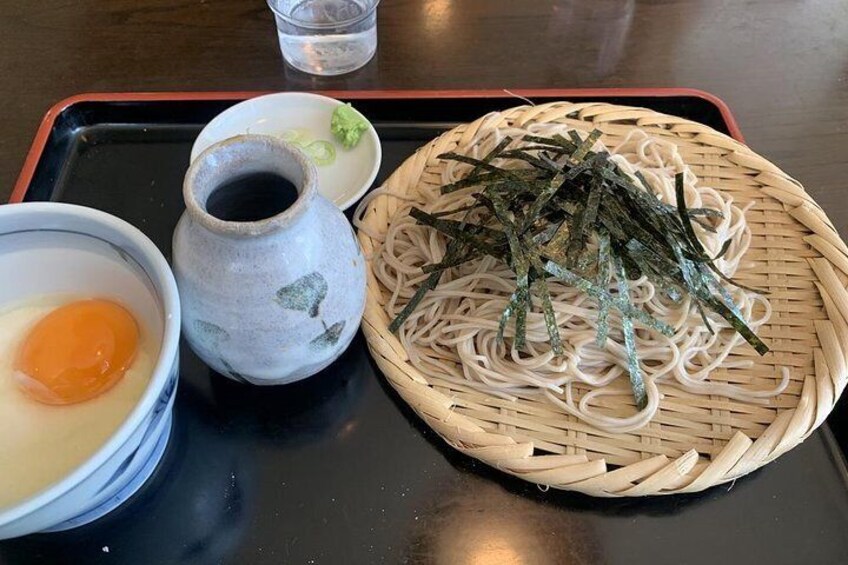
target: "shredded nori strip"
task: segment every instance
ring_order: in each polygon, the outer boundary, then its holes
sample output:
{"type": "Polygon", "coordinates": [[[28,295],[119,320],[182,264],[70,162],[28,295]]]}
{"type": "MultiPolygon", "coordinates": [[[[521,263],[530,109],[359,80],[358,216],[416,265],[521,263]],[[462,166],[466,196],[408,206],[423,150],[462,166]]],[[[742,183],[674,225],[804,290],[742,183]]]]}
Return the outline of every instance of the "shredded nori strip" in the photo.
{"type": "MultiPolygon", "coordinates": [[[[600,130],[593,130],[586,139],[581,142],[575,152],[571,155],[570,160],[571,164],[576,165],[580,163],[588,154],[591,149],[600,137],[601,133],[600,130]]],[[[575,144],[580,139],[578,135],[575,140],[575,144]]],[[[572,130],[572,132],[577,133],[572,130]]]]}
{"type": "MultiPolygon", "coordinates": [[[[539,276],[536,281],[542,303],[544,319],[550,342],[552,351],[555,355],[560,356],[564,353],[554,310],[546,280],[544,276],[539,276]]],[[[540,273],[544,271],[543,265],[538,253],[537,249],[533,247],[533,243],[524,241],[528,248],[531,248],[530,255],[531,263],[536,271],[540,273]]]]}
{"type": "MultiPolygon", "coordinates": [[[[506,325],[520,303],[520,295],[518,290],[515,290],[511,296],[506,307],[503,311],[499,322],[499,326],[497,336],[497,340],[503,344],[506,325]]],[[[520,304],[523,308],[523,303],[520,304]]]]}
{"type": "Polygon", "coordinates": [[[677,173],[675,176],[675,191],[677,203],[677,208],[686,236],[689,240],[690,248],[700,256],[705,256],[704,250],[695,232],[687,212],[687,208],[685,203],[684,180],[684,173],[677,173]]]}
{"type": "Polygon", "coordinates": [[[431,274],[421,285],[410,300],[401,311],[389,325],[389,332],[396,333],[403,323],[412,313],[427,293],[431,290],[436,287],[443,271],[440,270],[431,274]]]}
{"type": "Polygon", "coordinates": [[[638,241],[632,238],[626,245],[626,250],[629,256],[636,264],[642,273],[647,274],[654,284],[664,291],[669,298],[675,302],[680,302],[681,296],[677,283],[673,276],[677,265],[667,263],[659,259],[660,265],[653,262],[658,260],[655,256],[638,241]],[[673,270],[671,272],[663,271],[662,266],[673,270]]]}
{"type": "Polygon", "coordinates": [[[703,264],[698,264],[697,267],[703,278],[711,289],[719,293],[725,304],[736,316],[741,318],[742,315],[740,310],[734,302],[732,297],[728,291],[722,285],[706,272],[703,264]]]}
{"type": "Polygon", "coordinates": [[[572,141],[578,146],[582,143],[582,139],[576,130],[572,130],[567,133],[568,134],[572,141]]]}
{"type": "Polygon", "coordinates": [[[492,239],[486,239],[479,237],[479,231],[490,232],[494,231],[487,227],[474,225],[469,229],[463,229],[463,222],[434,218],[430,215],[414,207],[413,207],[409,214],[421,223],[427,225],[454,239],[462,242],[481,252],[497,257],[499,253],[496,246],[492,244],[492,239]]]}
{"type": "Polygon", "coordinates": [[[441,218],[463,212],[466,212],[474,209],[480,207],[480,203],[475,203],[469,205],[458,208],[452,210],[448,210],[432,213],[431,216],[437,218],[441,218]]]}
{"type": "Polygon", "coordinates": [[[545,277],[540,277],[537,281],[537,285],[539,289],[543,307],[543,311],[546,328],[548,332],[552,350],[555,355],[560,356],[563,354],[563,348],[554,310],[545,277]]]}
{"type": "Polygon", "coordinates": [[[516,314],[514,345],[517,349],[523,348],[526,335],[526,315],[529,302],[529,263],[524,250],[515,231],[513,223],[508,216],[505,205],[499,197],[493,197],[492,202],[494,213],[501,222],[506,234],[511,253],[511,266],[516,274],[516,284],[517,288],[514,308],[512,309],[516,314]]]}
{"type": "Polygon", "coordinates": [[[576,262],[581,250],[585,247],[586,233],[589,229],[593,229],[595,225],[601,200],[603,193],[602,188],[597,179],[593,179],[590,183],[589,190],[585,206],[580,215],[576,219],[573,230],[570,235],[569,244],[566,252],[567,258],[566,266],[572,267],[576,262]]]}
{"type": "Polygon", "coordinates": [[[532,224],[541,213],[545,206],[561,187],[564,179],[562,174],[557,173],[551,180],[547,188],[533,201],[525,215],[524,223],[520,231],[523,232],[529,228],[529,224],[532,224]]]}
{"type": "Polygon", "coordinates": [[[615,297],[606,290],[570,271],[561,265],[549,260],[544,266],[546,272],[577,288],[601,302],[605,302],[619,310],[622,314],[636,319],[646,326],[651,328],[669,337],[674,335],[674,329],[669,325],[655,318],[643,310],[637,309],[630,301],[620,297],[615,297]]]}
{"type": "MultiPolygon", "coordinates": [[[[453,183],[445,185],[440,188],[440,193],[445,194],[450,193],[463,188],[484,185],[493,181],[500,180],[504,177],[497,171],[493,172],[482,172],[484,173],[475,172],[453,183]]],[[[525,169],[523,170],[517,170],[513,171],[513,178],[516,177],[529,181],[539,178],[540,172],[534,169],[525,169]]]]}
{"type": "Polygon", "coordinates": [[[557,231],[544,248],[544,255],[558,262],[565,262],[566,260],[565,249],[570,237],[570,229],[568,221],[563,221],[559,226],[557,231]]]}
{"type": "Polygon", "coordinates": [[[455,209],[431,213],[415,207],[409,212],[415,220],[444,234],[449,243],[442,261],[421,267],[429,275],[389,327],[395,333],[419,305],[428,291],[436,287],[444,271],[485,255],[504,261],[516,274],[516,286],[499,320],[498,339],[503,342],[505,329],[511,319],[516,319],[512,347],[518,351],[525,347],[527,314],[533,309],[532,293],[540,300],[552,353],[562,356],[563,347],[547,280],[550,276],[582,291],[598,302],[597,344],[604,348],[609,332],[609,311],[614,308],[620,312],[631,383],[638,406],[643,407],[647,400],[642,373],[639,366],[634,322],[671,337],[675,329],[630,302],[628,281],[644,275],[674,302],[689,294],[708,331],[714,331],[707,312],[721,317],[761,355],[769,349],[745,323],[724,282],[757,293],[725,276],[714,263],[726,254],[732,242],[727,239],[714,257],[710,257],[697,236],[694,225],[715,233],[714,221],[724,218],[722,211],[709,208],[686,208],[683,173],[675,175],[675,204],[660,201],[641,171],[631,174],[621,170],[608,153],[591,151],[601,134],[595,129],[584,139],[575,131],[551,137],[524,135],[522,146],[509,148],[513,140],[507,136],[480,160],[450,151],[439,158],[473,165],[464,178],[441,187],[442,195],[467,188],[474,201],[455,209]],[[616,292],[610,292],[614,273],[616,292]],[[461,220],[448,218],[463,213],[461,220]],[[473,211],[476,223],[468,222],[473,211]]]}
{"type": "MultiPolygon", "coordinates": [[[[628,368],[631,386],[638,409],[643,410],[647,404],[647,394],[643,376],[640,368],[636,349],[635,332],[631,318],[625,314],[622,318],[622,327],[628,360],[628,368]]],[[[629,300],[629,283],[624,262],[618,254],[613,256],[619,293],[625,300],[629,300]]]]}
{"type": "Polygon", "coordinates": [[[505,179],[520,183],[524,181],[523,176],[515,173],[515,171],[498,167],[486,161],[459,154],[453,152],[449,152],[437,156],[441,159],[446,160],[451,160],[467,164],[473,165],[478,168],[481,168],[501,176],[505,179]]]}
{"type": "MultiPolygon", "coordinates": [[[[599,247],[598,252],[598,272],[597,283],[600,288],[608,288],[610,283],[611,274],[610,265],[610,237],[608,232],[601,228],[598,232],[599,247]]],[[[597,333],[596,342],[599,347],[604,347],[609,330],[608,320],[609,306],[609,302],[601,302],[599,306],[599,310],[597,322],[597,333]]]]}

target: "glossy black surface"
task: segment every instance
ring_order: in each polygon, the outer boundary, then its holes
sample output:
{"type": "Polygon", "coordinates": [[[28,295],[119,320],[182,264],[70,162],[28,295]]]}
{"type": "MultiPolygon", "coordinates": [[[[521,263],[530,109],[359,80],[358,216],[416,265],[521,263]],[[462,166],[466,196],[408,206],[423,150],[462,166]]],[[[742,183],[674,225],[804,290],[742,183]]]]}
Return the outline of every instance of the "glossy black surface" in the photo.
{"type": "MultiPolygon", "coordinates": [[[[172,441],[153,479],[130,502],[99,522],[73,531],[0,542],[0,564],[27,563],[443,563],[447,564],[692,563],[848,563],[848,483],[844,462],[828,431],[821,431],[771,465],[739,481],[694,495],[647,499],[606,500],[540,489],[500,474],[448,448],[401,403],[376,370],[359,335],[342,358],[324,372],[304,382],[277,388],[248,388],[215,375],[184,346],[172,441]]],[[[62,118],[32,185],[31,199],[55,199],[98,207],[119,215],[144,230],[169,255],[171,232],[182,210],[180,187],[192,140],[202,124],[227,104],[182,102],[143,106],[96,104],[69,110],[62,118]]],[[[357,102],[374,121],[384,142],[382,178],[449,121],[467,120],[512,100],[445,102],[441,115],[436,101],[423,102],[420,117],[409,102],[357,102]]],[[[673,112],[694,119],[709,118],[709,104],[695,100],[662,100],[677,105],[673,112]]]]}

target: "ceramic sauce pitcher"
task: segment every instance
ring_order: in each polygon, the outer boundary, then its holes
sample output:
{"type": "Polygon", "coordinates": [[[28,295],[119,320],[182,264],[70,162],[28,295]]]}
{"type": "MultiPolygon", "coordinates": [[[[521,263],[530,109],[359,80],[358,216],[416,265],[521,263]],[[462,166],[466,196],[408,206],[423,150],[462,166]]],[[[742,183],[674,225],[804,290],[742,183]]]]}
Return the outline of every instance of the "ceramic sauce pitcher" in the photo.
{"type": "Polygon", "coordinates": [[[344,214],[318,192],[316,168],[299,149],[272,137],[245,134],[211,146],[192,163],[186,175],[183,190],[186,209],[175,230],[173,241],[174,269],[181,297],[184,335],[194,352],[217,372],[239,381],[262,385],[283,384],[311,376],[334,361],[349,344],[357,330],[365,303],[365,265],[357,240],[344,214]]]}

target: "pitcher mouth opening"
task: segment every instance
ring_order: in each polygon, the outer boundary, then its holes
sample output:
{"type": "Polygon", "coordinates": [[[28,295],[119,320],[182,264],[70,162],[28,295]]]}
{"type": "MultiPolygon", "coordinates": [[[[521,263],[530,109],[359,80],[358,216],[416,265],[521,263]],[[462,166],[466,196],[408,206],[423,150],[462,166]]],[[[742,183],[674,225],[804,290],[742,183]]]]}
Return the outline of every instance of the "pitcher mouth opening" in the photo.
{"type": "Polygon", "coordinates": [[[289,225],[304,212],[317,193],[317,173],[313,164],[299,148],[271,136],[247,134],[233,137],[210,146],[192,162],[186,174],[183,186],[183,194],[189,217],[216,234],[239,237],[253,237],[271,233],[289,225]],[[293,189],[289,196],[283,192],[293,189]]]}

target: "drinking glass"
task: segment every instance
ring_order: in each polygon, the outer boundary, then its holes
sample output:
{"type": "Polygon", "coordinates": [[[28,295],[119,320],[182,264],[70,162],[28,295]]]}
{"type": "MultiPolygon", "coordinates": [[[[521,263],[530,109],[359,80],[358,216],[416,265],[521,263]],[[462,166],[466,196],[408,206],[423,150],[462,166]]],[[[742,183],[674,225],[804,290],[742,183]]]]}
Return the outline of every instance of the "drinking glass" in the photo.
{"type": "Polygon", "coordinates": [[[285,61],[294,68],[312,74],[330,76],[351,72],[364,66],[374,55],[377,43],[376,10],[380,0],[266,0],[275,17],[281,51],[285,61]]]}

